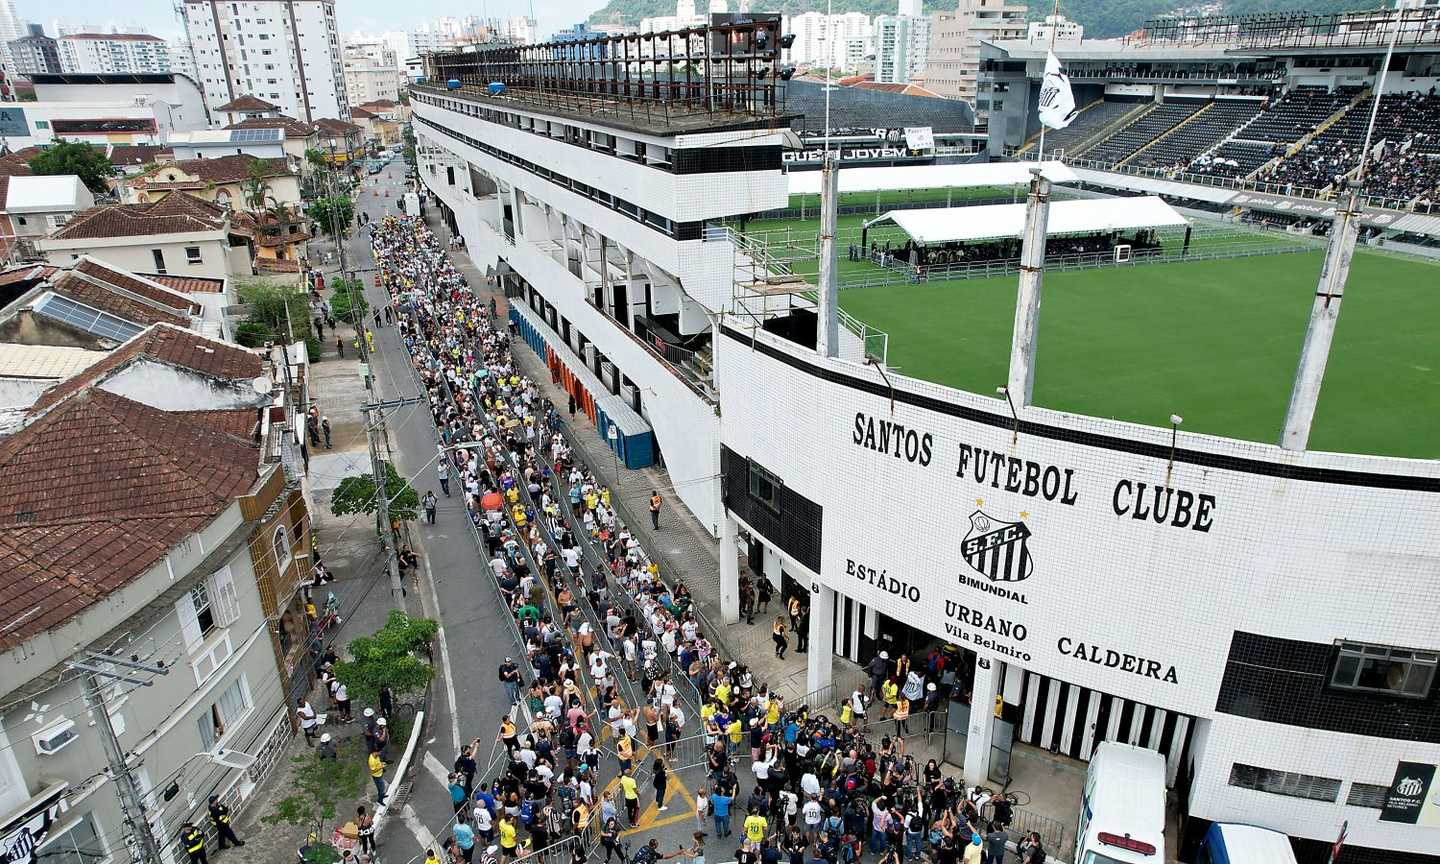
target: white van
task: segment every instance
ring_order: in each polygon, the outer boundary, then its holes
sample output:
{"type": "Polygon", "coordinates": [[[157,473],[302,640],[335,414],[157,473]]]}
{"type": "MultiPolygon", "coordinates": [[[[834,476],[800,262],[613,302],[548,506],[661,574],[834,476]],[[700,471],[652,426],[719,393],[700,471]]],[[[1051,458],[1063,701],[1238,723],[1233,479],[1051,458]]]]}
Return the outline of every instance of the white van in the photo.
{"type": "Polygon", "coordinates": [[[1202,840],[1195,864],[1295,864],[1296,860],[1288,836],[1281,832],[1255,826],[1229,823],[1213,823],[1202,840]]]}
{"type": "Polygon", "coordinates": [[[1103,742],[1095,750],[1089,765],[1077,830],[1076,864],[1162,864],[1165,860],[1165,841],[1166,765],[1164,757],[1156,751],[1117,742],[1103,742]]]}

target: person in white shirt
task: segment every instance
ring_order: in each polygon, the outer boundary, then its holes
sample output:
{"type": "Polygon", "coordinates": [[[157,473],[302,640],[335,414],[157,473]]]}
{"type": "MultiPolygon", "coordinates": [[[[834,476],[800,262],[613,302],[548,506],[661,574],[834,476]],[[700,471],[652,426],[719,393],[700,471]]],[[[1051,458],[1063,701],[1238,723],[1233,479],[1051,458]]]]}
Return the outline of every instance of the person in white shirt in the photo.
{"type": "MultiPolygon", "coordinates": [[[[823,819],[823,807],[819,804],[818,791],[814,793],[807,793],[808,799],[802,810],[805,835],[807,840],[812,843],[816,841],[820,825],[823,819]]],[[[814,777],[807,773],[806,777],[814,777]]]]}

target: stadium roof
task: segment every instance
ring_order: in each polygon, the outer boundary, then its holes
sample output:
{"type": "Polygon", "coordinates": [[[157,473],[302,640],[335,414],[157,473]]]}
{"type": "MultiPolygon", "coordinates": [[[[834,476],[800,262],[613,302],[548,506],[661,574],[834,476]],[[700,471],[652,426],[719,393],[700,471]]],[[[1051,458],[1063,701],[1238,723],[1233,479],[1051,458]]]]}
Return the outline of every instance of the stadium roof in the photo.
{"type": "Polygon", "coordinates": [[[1087,183],[1120,188],[1152,194],[1198,200],[1222,205],[1236,194],[1236,190],[1167,180],[1158,178],[1081,168],[1075,168],[1075,174],[1087,183]]]}
{"type": "MultiPolygon", "coordinates": [[[[832,130],[916,127],[930,126],[936,134],[974,131],[974,113],[965,101],[838,86],[830,88],[830,125],[832,130]]],[[[783,113],[801,115],[790,122],[796,132],[824,132],[826,112],[824,84],[794,78],[784,89],[783,113]]]]}
{"type": "MultiPolygon", "coordinates": [[[[895,224],[920,244],[975,241],[1020,237],[1023,233],[1026,203],[890,211],[865,224],[866,228],[888,222],[895,224]]],[[[1158,197],[1129,197],[1125,198],[1051,202],[1046,236],[1054,236],[1184,225],[1188,223],[1184,217],[1158,197]]]]}
{"type": "MultiPolygon", "coordinates": [[[[857,192],[1023,185],[1028,184],[1033,163],[1017,162],[995,162],[946,165],[913,165],[845,168],[839,172],[839,192],[857,192]]],[[[822,171],[794,171],[789,174],[789,194],[819,194],[822,171]]],[[[1043,162],[1043,173],[1054,184],[1070,184],[1077,182],[1077,174],[1060,161],[1043,162]]]]}

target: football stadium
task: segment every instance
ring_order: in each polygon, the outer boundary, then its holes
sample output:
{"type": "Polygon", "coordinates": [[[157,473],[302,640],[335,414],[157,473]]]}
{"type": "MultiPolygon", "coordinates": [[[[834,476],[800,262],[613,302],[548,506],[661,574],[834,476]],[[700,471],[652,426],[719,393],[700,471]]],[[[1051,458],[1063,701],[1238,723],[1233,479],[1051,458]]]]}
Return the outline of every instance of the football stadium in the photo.
{"type": "MultiPolygon", "coordinates": [[[[1243,823],[1287,834],[1301,864],[1327,863],[1343,829],[1343,864],[1435,864],[1440,784],[1416,785],[1440,771],[1440,620],[1434,613],[1440,558],[1440,148],[1440,9],[1409,7],[1333,14],[1182,15],[1146,22],[1125,39],[1079,40],[1057,47],[1076,106],[1063,127],[1042,129],[1037,116],[1049,52],[1043,39],[983,42],[974,104],[815,80],[782,65],[768,13],[712,15],[704,28],[511,51],[473,49],[431,56],[414,101],[421,180],[443,219],[509,300],[508,319],[599,440],[628,468],[663,466],[667,493],[720,542],[717,584],[696,594],[700,609],[728,626],[739,621],[741,573],[809,609],[805,705],[832,712],[877,660],[947,652],[956,686],[945,706],[944,756],[971,784],[1044,786],[1080,775],[1105,741],[1158,753],[1180,830],[1141,844],[1187,861],[1211,825],[1243,823]],[[647,57],[649,83],[636,90],[607,78],[619,50],[647,57]],[[715,81],[695,83],[690,56],[666,53],[669,40],[708,55],[715,81]]],[[[1085,818],[1051,828],[1060,861],[1077,852],[1085,818]]]]}

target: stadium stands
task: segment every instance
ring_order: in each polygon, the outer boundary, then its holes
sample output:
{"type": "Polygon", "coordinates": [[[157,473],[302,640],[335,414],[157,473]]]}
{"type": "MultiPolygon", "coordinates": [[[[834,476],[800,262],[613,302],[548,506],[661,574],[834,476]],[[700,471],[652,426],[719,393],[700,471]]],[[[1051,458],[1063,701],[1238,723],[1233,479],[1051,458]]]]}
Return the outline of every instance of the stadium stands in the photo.
{"type": "MultiPolygon", "coordinates": [[[[1045,142],[1046,153],[1069,152],[1101,134],[1110,126],[1142,106],[1132,102],[1117,102],[1101,101],[1080,112],[1065,129],[1047,131],[1045,142]]],[[[1035,147],[1033,143],[1025,152],[1029,153],[1035,147]]]]}
{"type": "Polygon", "coordinates": [[[1302,86],[1292,89],[1271,105],[1254,121],[1235,136],[1246,140],[1293,143],[1310,133],[1354,98],[1359,89],[1346,87],[1327,92],[1323,87],[1302,86]]]}
{"type": "Polygon", "coordinates": [[[1188,119],[1208,103],[1200,101],[1161,103],[1137,120],[1125,126],[1080,154],[1083,158],[1105,163],[1119,163],[1144,146],[1188,119]]]}
{"type": "Polygon", "coordinates": [[[1206,152],[1259,114],[1260,104],[1256,101],[1219,101],[1142,152],[1128,164],[1166,169],[1177,169],[1183,167],[1201,154],[1206,152]]]}
{"type": "Polygon", "coordinates": [[[1188,174],[1234,178],[1243,178],[1255,172],[1275,156],[1280,145],[1269,142],[1231,140],[1221,145],[1212,152],[1198,157],[1185,169],[1188,174]]]}

